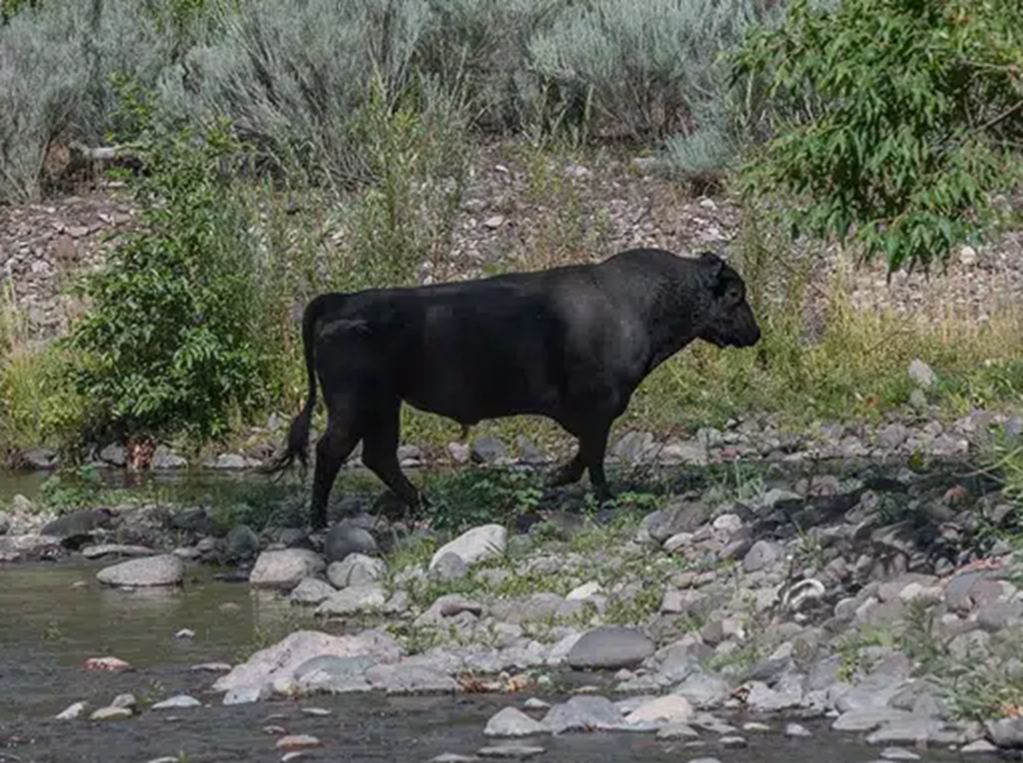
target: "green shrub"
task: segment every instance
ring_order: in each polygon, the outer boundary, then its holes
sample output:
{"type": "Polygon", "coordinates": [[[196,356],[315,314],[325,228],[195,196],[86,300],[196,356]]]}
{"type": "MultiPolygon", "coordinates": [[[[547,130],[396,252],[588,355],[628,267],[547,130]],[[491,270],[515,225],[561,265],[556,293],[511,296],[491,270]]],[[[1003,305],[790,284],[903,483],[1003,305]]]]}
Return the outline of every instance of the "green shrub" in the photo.
{"type": "Polygon", "coordinates": [[[137,199],[142,209],[142,229],[116,246],[102,271],[86,277],[81,287],[90,309],[73,327],[67,344],[82,355],[76,368],[78,391],[90,401],[90,414],[97,428],[127,437],[168,434],[184,430],[205,438],[226,432],[232,411],[251,411],[264,401],[268,357],[259,338],[266,315],[266,295],[260,287],[261,256],[250,232],[251,216],[239,197],[232,193],[227,161],[238,155],[239,147],[219,125],[200,137],[188,131],[155,138],[144,156],[151,173],[138,187],[137,199]]]}
{"type": "Polygon", "coordinates": [[[813,7],[805,0],[797,1],[780,29],[756,31],[733,63],[735,77],[765,80],[776,114],[775,136],[753,155],[746,167],[744,189],[754,197],[776,192],[786,197],[792,233],[856,239],[864,244],[866,257],[885,254],[890,272],[906,264],[928,267],[933,259],[945,260],[952,247],[978,233],[989,218],[989,193],[1006,188],[1018,175],[1018,166],[1004,148],[1018,144],[1023,134],[1020,68],[1023,52],[1018,2],[1005,0],[981,4],[960,0],[847,0],[836,7],[813,7]]]}
{"type": "Polygon", "coordinates": [[[555,83],[567,99],[591,99],[596,118],[602,130],[638,140],[660,139],[678,131],[691,129],[696,103],[720,97],[726,85],[727,71],[718,62],[719,53],[738,44],[751,26],[767,18],[778,3],[762,0],[648,0],[639,4],[628,0],[604,0],[595,3],[575,4],[558,17],[550,29],[536,34],[530,42],[531,64],[539,75],[555,83]]]}

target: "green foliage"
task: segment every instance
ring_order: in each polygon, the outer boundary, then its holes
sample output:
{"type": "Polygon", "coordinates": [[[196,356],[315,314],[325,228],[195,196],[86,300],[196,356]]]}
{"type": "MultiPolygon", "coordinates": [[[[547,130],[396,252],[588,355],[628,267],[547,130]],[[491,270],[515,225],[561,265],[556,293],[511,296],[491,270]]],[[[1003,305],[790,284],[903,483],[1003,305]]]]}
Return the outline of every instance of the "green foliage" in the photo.
{"type": "Polygon", "coordinates": [[[648,0],[639,4],[630,0],[607,0],[599,3],[571,4],[548,29],[534,36],[529,47],[534,67],[545,77],[557,85],[564,98],[581,105],[590,99],[603,131],[641,140],[663,137],[689,126],[698,102],[722,95],[726,73],[718,65],[718,53],[738,43],[751,25],[768,17],[773,4],[748,0],[680,2],[676,0],[648,0]]]}
{"type": "Polygon", "coordinates": [[[457,533],[476,525],[493,522],[504,523],[511,521],[516,515],[536,509],[543,492],[536,483],[536,475],[523,472],[504,469],[461,469],[451,474],[439,475],[424,487],[430,498],[429,514],[432,527],[437,530],[457,533]]]}
{"type": "Polygon", "coordinates": [[[186,131],[168,136],[156,136],[146,158],[152,173],[139,185],[137,199],[142,208],[143,228],[116,246],[103,270],[85,278],[81,288],[92,308],[73,328],[67,345],[83,355],[76,369],[77,390],[89,400],[96,424],[127,436],[170,434],[183,429],[205,438],[227,432],[231,412],[252,410],[267,394],[264,375],[267,361],[259,341],[262,296],[254,276],[258,271],[246,210],[232,194],[224,162],[240,150],[223,126],[214,126],[202,137],[186,131]]]}
{"type": "Polygon", "coordinates": [[[834,8],[815,8],[806,0],[796,1],[780,29],[755,31],[734,61],[734,78],[764,80],[777,117],[776,134],[747,164],[743,190],[754,195],[775,192],[796,197],[790,220],[792,232],[848,239],[851,234],[865,246],[865,256],[885,255],[890,273],[904,265],[928,267],[933,260],[946,258],[951,248],[977,233],[990,212],[988,193],[1007,187],[1016,169],[1003,149],[1023,137],[1023,85],[1019,68],[1023,63],[1023,29],[1016,0],[996,0],[982,4],[960,0],[846,0],[834,8]]]}
{"type": "Polygon", "coordinates": [[[0,0],[0,20],[5,23],[9,19],[14,16],[24,7],[35,7],[39,0],[0,0]]]}

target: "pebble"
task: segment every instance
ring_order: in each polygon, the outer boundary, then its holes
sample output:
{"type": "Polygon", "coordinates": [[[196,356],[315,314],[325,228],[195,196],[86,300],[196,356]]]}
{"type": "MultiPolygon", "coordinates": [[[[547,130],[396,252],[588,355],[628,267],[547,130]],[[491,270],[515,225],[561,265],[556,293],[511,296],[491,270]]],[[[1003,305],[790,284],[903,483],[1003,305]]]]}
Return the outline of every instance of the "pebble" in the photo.
{"type": "Polygon", "coordinates": [[[899,747],[890,747],[880,751],[880,758],[891,761],[900,760],[919,760],[920,756],[913,752],[899,747]]]}
{"type": "Polygon", "coordinates": [[[74,720],[83,716],[87,709],[87,703],[80,701],[74,703],[54,717],[58,720],[74,720]]]}
{"type": "Polygon", "coordinates": [[[322,746],[321,740],[313,736],[300,734],[296,735],[283,736],[276,742],[276,749],[279,751],[292,751],[313,748],[322,746]]]}
{"type": "Polygon", "coordinates": [[[738,736],[722,736],[719,740],[720,744],[727,749],[736,749],[748,747],[748,742],[744,737],[738,736]]]}
{"type": "Polygon", "coordinates": [[[152,705],[152,710],[174,709],[179,709],[197,707],[203,705],[200,701],[188,695],[178,695],[152,705]]]}
{"type": "Polygon", "coordinates": [[[90,658],[86,660],[83,666],[86,670],[110,671],[114,672],[127,671],[133,669],[130,664],[118,658],[110,656],[111,657],[90,658]]]}
{"type": "Polygon", "coordinates": [[[544,710],[550,708],[550,704],[542,699],[531,697],[524,702],[524,708],[532,710],[544,710]]]}
{"type": "Polygon", "coordinates": [[[131,718],[133,714],[132,710],[127,707],[123,707],[107,706],[109,707],[99,708],[90,715],[90,721],[107,721],[126,720],[131,718]]]}
{"type": "Polygon", "coordinates": [[[544,747],[523,745],[500,745],[496,746],[490,746],[482,748],[478,751],[478,755],[483,758],[502,759],[510,759],[519,760],[531,758],[542,754],[546,751],[544,747]]]}
{"type": "Polygon", "coordinates": [[[812,736],[811,732],[803,725],[796,723],[788,723],[784,728],[784,735],[790,737],[799,738],[812,736]]]}

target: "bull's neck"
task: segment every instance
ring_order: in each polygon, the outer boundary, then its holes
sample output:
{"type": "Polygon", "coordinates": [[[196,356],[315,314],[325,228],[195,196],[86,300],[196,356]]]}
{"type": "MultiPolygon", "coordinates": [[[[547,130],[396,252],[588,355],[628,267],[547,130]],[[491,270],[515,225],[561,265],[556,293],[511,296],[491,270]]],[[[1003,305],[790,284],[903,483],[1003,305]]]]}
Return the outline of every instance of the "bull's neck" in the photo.
{"type": "Polygon", "coordinates": [[[651,370],[668,358],[695,340],[698,336],[700,319],[698,315],[702,300],[698,299],[692,284],[680,279],[664,282],[659,287],[646,292],[644,301],[644,318],[649,331],[651,356],[648,365],[651,370]]]}

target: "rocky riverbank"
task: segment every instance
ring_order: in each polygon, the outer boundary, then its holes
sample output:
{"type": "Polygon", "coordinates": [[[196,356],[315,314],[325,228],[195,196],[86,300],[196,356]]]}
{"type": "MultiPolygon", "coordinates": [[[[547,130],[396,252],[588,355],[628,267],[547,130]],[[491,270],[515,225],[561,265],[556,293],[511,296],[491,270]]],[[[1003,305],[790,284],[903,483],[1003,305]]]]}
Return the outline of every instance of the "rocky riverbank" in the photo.
{"type": "MultiPolygon", "coordinates": [[[[840,462],[829,468],[800,441],[734,431],[703,434],[691,443],[701,462],[747,452],[769,466],[756,477],[707,485],[681,479],[663,493],[626,492],[618,510],[587,511],[582,489],[558,491],[521,510],[510,524],[482,524],[454,536],[372,515],[369,499],[343,494],[335,503],[335,523],[325,535],[307,534],[300,513],[280,527],[223,526],[203,507],[148,506],[92,509],[49,518],[23,499],[0,522],[0,554],[5,560],[83,556],[104,561],[94,581],[126,596],[149,587],[188,586],[189,569],[200,562],[231,566],[225,576],[292,603],[294,632],[235,665],[211,666],[224,672],[206,687],[210,700],[226,705],[327,694],[512,694],[522,699],[492,716],[484,731],[494,744],[477,755],[539,755],[552,735],[600,730],[647,733],[655,743],[691,749],[695,757],[752,744],[771,731],[798,739],[811,719],[880,747],[923,745],[974,753],[1023,748],[1023,673],[1018,635],[1023,619],[1016,550],[1017,508],[995,482],[979,475],[961,458],[986,435],[993,418],[974,416],[947,429],[889,425],[869,441],[843,431],[829,435],[840,462]],[[929,464],[919,453],[940,451],[946,462],[929,464]]],[[[130,718],[146,712],[122,696],[107,707],[69,707],[66,719],[130,718]]],[[[641,462],[653,452],[651,438],[633,434],[617,447],[617,458],[641,462]]],[[[314,742],[281,740],[282,755],[314,742]]],[[[181,708],[203,700],[172,696],[162,698],[181,708]]],[[[113,661],[92,667],[118,670],[127,667],[113,661]]]]}

